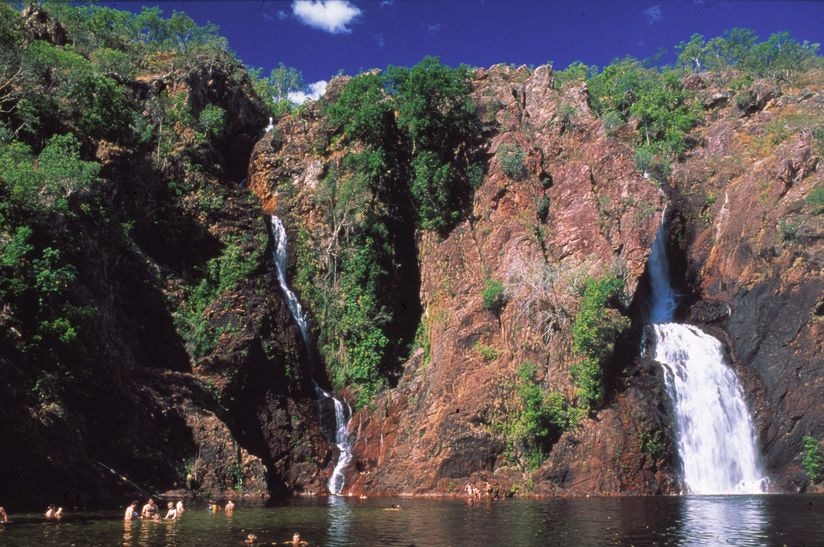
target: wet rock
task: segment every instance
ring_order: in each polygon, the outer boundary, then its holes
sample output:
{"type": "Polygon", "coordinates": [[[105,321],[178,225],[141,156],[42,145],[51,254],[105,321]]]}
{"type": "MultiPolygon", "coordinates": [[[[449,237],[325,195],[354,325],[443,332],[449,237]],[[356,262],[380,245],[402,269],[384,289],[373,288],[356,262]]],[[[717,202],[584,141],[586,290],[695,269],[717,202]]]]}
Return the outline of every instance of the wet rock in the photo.
{"type": "Polygon", "coordinates": [[[691,323],[714,323],[726,319],[732,312],[729,305],[723,302],[702,300],[692,305],[688,312],[687,321],[691,323]]]}

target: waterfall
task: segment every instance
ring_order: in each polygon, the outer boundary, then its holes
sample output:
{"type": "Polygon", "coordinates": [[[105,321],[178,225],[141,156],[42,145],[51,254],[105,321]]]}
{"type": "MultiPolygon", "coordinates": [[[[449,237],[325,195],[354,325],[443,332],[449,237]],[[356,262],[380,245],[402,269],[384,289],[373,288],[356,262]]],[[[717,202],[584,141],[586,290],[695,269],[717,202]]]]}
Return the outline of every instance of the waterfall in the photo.
{"type": "MultiPolygon", "coordinates": [[[[287,235],[284,227],[278,216],[272,215],[270,225],[271,233],[276,243],[274,254],[278,282],[287,304],[288,308],[296,323],[311,361],[311,344],[306,317],[302,307],[297,297],[288,285],[286,276],[287,268],[287,235]]],[[[328,483],[329,492],[337,496],[342,492],[345,480],[344,471],[351,460],[352,441],[349,435],[349,422],[351,418],[351,409],[341,401],[328,392],[319,387],[317,383],[313,381],[318,395],[331,400],[334,404],[336,429],[335,434],[335,443],[339,450],[338,459],[328,483]]]]}
{"type": "Polygon", "coordinates": [[[676,442],[682,466],[683,480],[686,491],[693,494],[743,494],[764,492],[766,481],[755,440],[755,429],[743,395],[743,390],[733,370],[724,363],[723,349],[719,341],[696,327],[672,322],[677,299],[670,284],[663,228],[663,224],[656,237],[648,267],[650,282],[650,301],[649,319],[655,334],[655,360],[663,367],[665,387],[676,416],[676,442]]]}

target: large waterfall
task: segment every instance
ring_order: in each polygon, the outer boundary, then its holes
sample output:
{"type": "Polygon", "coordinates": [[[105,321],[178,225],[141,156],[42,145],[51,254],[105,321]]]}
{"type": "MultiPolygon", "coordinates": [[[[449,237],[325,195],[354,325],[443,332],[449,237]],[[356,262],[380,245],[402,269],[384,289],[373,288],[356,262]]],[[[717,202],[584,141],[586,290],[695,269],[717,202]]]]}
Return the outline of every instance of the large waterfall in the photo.
{"type": "MultiPolygon", "coordinates": [[[[270,220],[271,233],[276,243],[274,257],[279,284],[291,314],[299,328],[307,352],[311,357],[311,343],[306,318],[302,307],[297,297],[287,284],[287,236],[284,226],[278,217],[273,215],[270,220]]],[[[343,472],[351,460],[351,452],[352,444],[349,434],[349,421],[351,417],[351,409],[328,392],[322,389],[315,382],[315,388],[318,395],[331,400],[334,404],[336,428],[335,435],[335,443],[339,450],[338,459],[328,483],[328,488],[331,494],[339,495],[343,490],[345,479],[343,472]]]]}
{"type": "Polygon", "coordinates": [[[663,226],[657,234],[648,266],[651,297],[649,316],[655,332],[655,360],[663,366],[666,390],[676,416],[676,434],[678,451],[681,461],[684,487],[689,494],[743,494],[764,492],[766,481],[755,440],[755,429],[743,395],[743,390],[733,370],[725,364],[722,347],[719,341],[696,327],[672,322],[677,298],[670,285],[663,226]]]}

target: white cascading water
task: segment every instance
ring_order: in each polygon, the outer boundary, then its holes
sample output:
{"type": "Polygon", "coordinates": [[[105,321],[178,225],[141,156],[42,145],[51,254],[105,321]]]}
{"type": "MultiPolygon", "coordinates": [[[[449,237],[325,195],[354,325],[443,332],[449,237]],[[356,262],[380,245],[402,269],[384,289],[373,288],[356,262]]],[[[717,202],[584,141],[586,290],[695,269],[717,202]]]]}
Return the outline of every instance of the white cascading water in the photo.
{"type": "Polygon", "coordinates": [[[684,488],[690,494],[750,494],[764,492],[766,481],[755,440],[755,429],[743,395],[743,390],[733,370],[724,363],[723,349],[719,341],[696,327],[672,322],[677,299],[670,285],[663,226],[659,230],[653,248],[648,268],[651,290],[650,321],[653,325],[655,336],[655,359],[664,369],[665,386],[676,415],[676,431],[678,451],[682,465],[684,488]]]}
{"type": "MultiPolygon", "coordinates": [[[[272,215],[270,224],[272,235],[276,243],[274,256],[278,281],[287,303],[290,312],[298,326],[307,351],[311,351],[309,333],[303,309],[297,297],[289,287],[286,276],[287,266],[287,235],[284,227],[278,216],[272,215]]],[[[330,399],[334,403],[336,425],[335,442],[339,450],[338,459],[328,483],[328,490],[335,495],[339,495],[343,490],[345,480],[344,471],[351,460],[352,443],[349,434],[349,422],[351,418],[351,409],[342,402],[321,388],[315,382],[315,388],[318,395],[330,399]]]]}

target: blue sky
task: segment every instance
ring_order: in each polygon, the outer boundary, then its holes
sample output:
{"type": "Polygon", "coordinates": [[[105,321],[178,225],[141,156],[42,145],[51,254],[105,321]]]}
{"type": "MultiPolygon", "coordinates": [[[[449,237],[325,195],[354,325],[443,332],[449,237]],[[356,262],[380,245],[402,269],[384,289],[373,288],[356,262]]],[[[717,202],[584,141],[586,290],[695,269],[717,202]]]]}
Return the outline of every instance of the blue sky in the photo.
{"type": "Polygon", "coordinates": [[[266,74],[280,62],[300,69],[306,82],[325,81],[340,70],[351,75],[370,68],[414,64],[427,55],[438,55],[445,64],[487,66],[500,62],[535,65],[553,61],[556,68],[563,68],[576,59],[599,67],[627,54],[640,58],[649,57],[662,47],[670,49],[696,32],[712,38],[733,27],[752,28],[764,40],[773,32],[788,31],[797,39],[821,42],[824,38],[824,1],[678,0],[580,0],[576,1],[540,0],[227,0],[172,2],[105,2],[109,6],[136,11],[143,5],[159,5],[168,16],[172,10],[184,11],[198,23],[215,22],[241,59],[248,65],[263,67],[266,74]]]}

